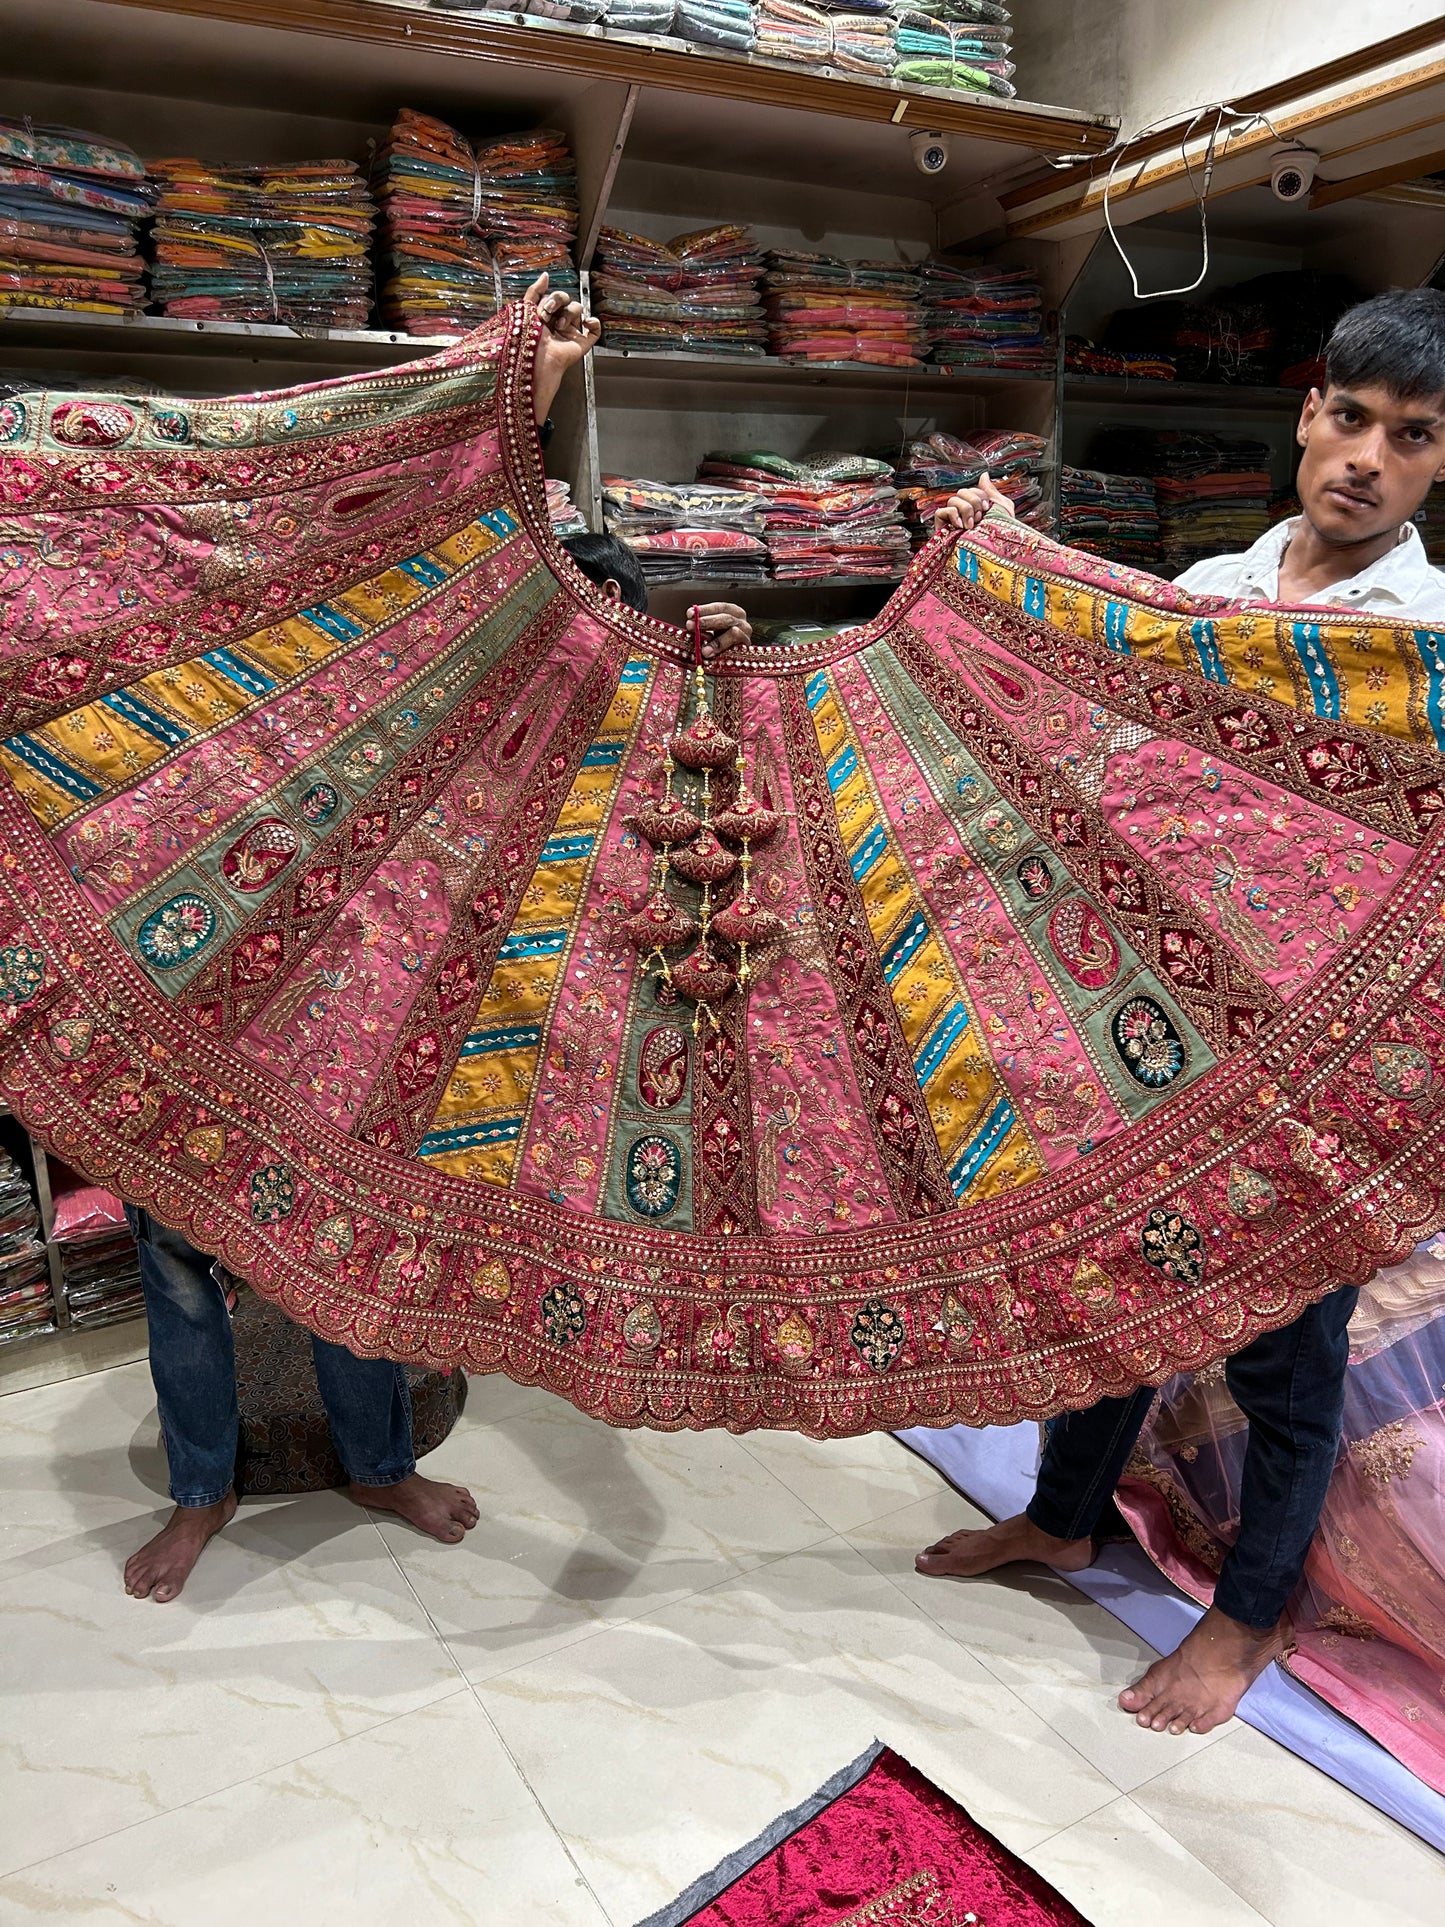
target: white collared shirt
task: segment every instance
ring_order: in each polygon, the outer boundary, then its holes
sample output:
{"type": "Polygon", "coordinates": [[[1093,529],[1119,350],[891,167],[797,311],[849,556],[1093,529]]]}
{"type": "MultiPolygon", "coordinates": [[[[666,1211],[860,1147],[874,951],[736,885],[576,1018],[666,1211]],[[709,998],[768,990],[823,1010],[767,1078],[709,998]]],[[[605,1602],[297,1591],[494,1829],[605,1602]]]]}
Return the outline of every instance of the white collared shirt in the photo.
{"type": "MultiPolygon", "coordinates": [[[[1368,609],[1374,612],[1436,626],[1445,625],[1445,573],[1430,564],[1416,526],[1406,523],[1395,546],[1364,569],[1304,599],[1305,605],[1368,609]]],[[[1278,602],[1281,560],[1299,518],[1275,525],[1245,552],[1200,560],[1175,577],[1176,585],[1187,590],[1259,605],[1278,602]]]]}

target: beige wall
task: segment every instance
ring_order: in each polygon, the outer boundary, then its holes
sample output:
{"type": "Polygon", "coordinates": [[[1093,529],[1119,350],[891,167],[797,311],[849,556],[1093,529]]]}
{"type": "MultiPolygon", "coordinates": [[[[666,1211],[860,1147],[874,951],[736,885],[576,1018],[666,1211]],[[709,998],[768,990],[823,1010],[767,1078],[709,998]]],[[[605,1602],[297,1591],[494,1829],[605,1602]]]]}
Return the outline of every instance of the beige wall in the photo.
{"type": "Polygon", "coordinates": [[[1252,91],[1442,16],[1442,0],[1013,0],[1018,89],[1023,98],[1119,114],[1126,134],[1158,118],[1252,91]]]}

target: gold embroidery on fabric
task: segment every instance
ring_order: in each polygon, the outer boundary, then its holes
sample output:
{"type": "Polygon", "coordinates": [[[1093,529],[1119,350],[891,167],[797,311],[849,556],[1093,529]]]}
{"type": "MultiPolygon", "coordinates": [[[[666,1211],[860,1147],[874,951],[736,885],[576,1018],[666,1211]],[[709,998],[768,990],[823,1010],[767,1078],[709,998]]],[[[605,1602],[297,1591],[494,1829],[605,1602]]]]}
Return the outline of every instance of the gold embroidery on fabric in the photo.
{"type": "Polygon", "coordinates": [[[1423,1441],[1406,1419],[1400,1419],[1387,1424],[1368,1436],[1352,1443],[1348,1449],[1350,1459],[1366,1483],[1382,1489],[1398,1478],[1402,1483],[1409,1475],[1412,1462],[1423,1441]]]}
{"type": "Polygon", "coordinates": [[[1337,1605],[1328,1609],[1316,1622],[1318,1630],[1342,1634],[1347,1637],[1361,1639],[1375,1639],[1380,1636],[1378,1630],[1365,1618],[1348,1607],[1337,1605]]]}
{"type": "Polygon", "coordinates": [[[977,1916],[971,1912],[956,1915],[938,1886],[938,1875],[931,1869],[924,1869],[834,1923],[834,1927],[976,1927],[977,1916]]]}

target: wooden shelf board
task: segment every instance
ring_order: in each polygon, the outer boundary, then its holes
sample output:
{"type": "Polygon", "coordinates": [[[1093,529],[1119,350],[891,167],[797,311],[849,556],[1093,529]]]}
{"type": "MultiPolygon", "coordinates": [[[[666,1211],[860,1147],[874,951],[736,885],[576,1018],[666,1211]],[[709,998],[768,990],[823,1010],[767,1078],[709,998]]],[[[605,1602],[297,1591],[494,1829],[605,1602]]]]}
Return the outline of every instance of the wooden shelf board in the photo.
{"type": "Polygon", "coordinates": [[[451,336],[422,339],[387,331],[316,331],[300,334],[285,325],[212,321],[201,322],[155,315],[118,316],[90,312],[0,307],[0,363],[7,342],[71,347],[75,351],[124,348],[162,354],[237,353],[248,348],[269,359],[317,361],[339,367],[383,365],[423,358],[461,337],[451,336]]]}
{"type": "Polygon", "coordinates": [[[1171,402],[1192,407],[1204,404],[1252,412],[1298,412],[1308,391],[1296,389],[1162,380],[1142,380],[1125,377],[1075,375],[1065,374],[1063,385],[1065,400],[1081,401],[1094,400],[1149,405],[1171,402]]]}
{"type": "Polygon", "coordinates": [[[599,389],[614,381],[676,380],[701,381],[738,386],[873,389],[896,393],[925,390],[933,398],[951,392],[963,395],[1016,387],[1053,387],[1054,375],[1027,376],[1010,370],[973,369],[957,372],[932,366],[910,369],[896,369],[860,363],[797,363],[775,356],[710,355],[700,352],[648,352],[613,349],[601,345],[594,353],[594,367],[599,389]]]}

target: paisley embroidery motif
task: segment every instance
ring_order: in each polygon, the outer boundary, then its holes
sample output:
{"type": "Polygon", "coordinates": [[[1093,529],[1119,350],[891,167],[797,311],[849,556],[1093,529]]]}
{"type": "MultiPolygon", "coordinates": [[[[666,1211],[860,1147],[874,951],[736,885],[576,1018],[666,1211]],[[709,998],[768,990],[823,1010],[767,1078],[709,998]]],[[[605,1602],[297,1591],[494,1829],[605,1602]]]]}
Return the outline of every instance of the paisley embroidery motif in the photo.
{"type": "Polygon", "coordinates": [[[318,1261],[329,1266],[339,1265],[353,1251],[355,1240],[354,1226],[350,1214],[340,1213],[327,1217],[317,1226],[313,1241],[313,1251],[318,1261]]]}
{"type": "Polygon", "coordinates": [[[1070,976],[1084,989],[1103,989],[1114,980],[1120,968],[1120,950],[1106,923],[1097,910],[1082,897],[1074,896],[1066,899],[1055,908],[1048,922],[1049,941],[1056,956],[1070,976]]]}
{"type": "Polygon", "coordinates": [[[141,923],[136,939],[140,955],[156,970],[167,971],[187,962],[211,941],[217,929],[217,914],[209,899],[197,893],[187,891],[167,901],[141,923]]]}
{"type": "Polygon", "coordinates": [[[50,1027],[49,1040],[51,1049],[58,1058],[70,1062],[83,1060],[90,1051],[94,1036],[94,1025],[91,1020],[82,1018],[57,1019],[50,1027]]]}
{"type": "Polygon", "coordinates": [[[300,848],[300,838],[293,827],[280,818],[268,816],[257,821],[225,851],[221,863],[222,874],[237,892],[253,893],[266,888],[294,859],[300,848]]]}
{"type": "Polygon", "coordinates": [[[1278,1194],[1270,1179],[1248,1166],[1235,1162],[1230,1165],[1227,1186],[1227,1202],[1232,1213],[1243,1221],[1251,1222],[1271,1216],[1278,1206],[1278,1194]]]}
{"type": "Polygon", "coordinates": [[[1151,998],[1139,996],[1130,999],[1116,1011],[1111,1024],[1111,1036],[1124,1067],[1137,1082],[1149,1088],[1158,1089],[1173,1083],[1187,1064],[1187,1055],[1183,1041],[1171,1019],[1161,1006],[1151,998]]]}
{"type": "Polygon", "coordinates": [[[496,1260],[489,1260],[478,1266],[472,1276],[471,1287],[475,1295],[488,1302],[498,1304],[505,1302],[511,1296],[512,1284],[510,1273],[504,1264],[496,1260]]]}
{"type": "Polygon", "coordinates": [[[776,1336],[777,1351],[785,1366],[801,1368],[808,1364],[817,1346],[812,1326],[799,1314],[791,1311],[780,1321],[776,1336]]]}
{"type": "Polygon", "coordinates": [[[627,1156],[625,1186],[628,1204],[641,1217],[662,1217],[673,1209],[679,1197],[682,1167],[680,1148],[675,1141],[658,1133],[636,1139],[627,1156]]]}
{"type": "Polygon", "coordinates": [[[132,410],[117,403],[83,402],[61,402],[51,415],[50,433],[58,441],[66,445],[85,448],[113,448],[125,441],[135,429],[136,417],[132,410]]]}
{"type": "Polygon", "coordinates": [[[1090,1309],[1099,1309],[1113,1302],[1116,1296],[1115,1283],[1095,1260],[1083,1255],[1076,1265],[1070,1284],[1070,1289],[1076,1299],[1090,1309]]]}
{"type": "Polygon", "coordinates": [[[1371,1046],[1371,1063],[1375,1083],[1386,1096],[1404,1100],[1416,1100],[1429,1094],[1433,1083],[1433,1072],[1428,1058],[1416,1046],[1396,1041],[1380,1041],[1371,1046]]]}
{"type": "Polygon", "coordinates": [[[685,1093],[689,1059],[689,1040],[680,1028],[670,1025],[654,1028],[644,1037],[639,1064],[639,1092],[644,1103],[654,1110],[671,1110],[680,1103],[685,1093]]]}
{"type": "Polygon", "coordinates": [[[631,1350],[641,1353],[651,1353],[660,1344],[662,1336],[662,1323],[656,1308],[650,1301],[643,1300],[626,1314],[623,1327],[624,1341],[631,1350]]]}

